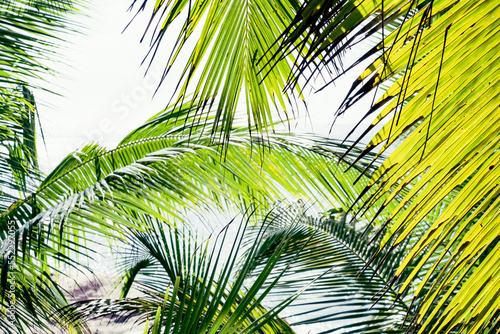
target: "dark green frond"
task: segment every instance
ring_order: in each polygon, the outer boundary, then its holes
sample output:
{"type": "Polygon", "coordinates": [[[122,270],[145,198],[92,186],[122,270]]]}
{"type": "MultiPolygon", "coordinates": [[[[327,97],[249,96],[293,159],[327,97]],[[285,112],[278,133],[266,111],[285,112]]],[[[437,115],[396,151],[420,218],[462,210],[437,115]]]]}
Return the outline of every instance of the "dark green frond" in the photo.
{"type": "MultiPolygon", "coordinates": [[[[257,274],[284,239],[290,240],[276,266],[275,276],[286,266],[290,266],[280,281],[273,289],[266,300],[272,304],[280,300],[289,293],[318,277],[315,283],[287,308],[282,316],[294,327],[312,329],[316,332],[329,333],[342,330],[346,333],[399,330],[406,315],[410,310],[411,296],[400,296],[390,285],[393,276],[407,250],[404,246],[384,254],[386,261],[379,266],[375,263],[370,263],[373,254],[377,252],[378,242],[370,241],[369,237],[363,233],[363,222],[347,222],[347,217],[344,212],[322,219],[306,216],[304,210],[294,205],[275,210],[264,230],[253,269],[257,274]]],[[[251,243],[254,238],[248,238],[251,243]]]]}
{"type": "Polygon", "coordinates": [[[35,103],[32,93],[24,85],[14,89],[4,88],[0,88],[0,171],[2,175],[0,182],[0,210],[4,211],[17,200],[25,196],[30,192],[34,190],[39,172],[38,167],[36,144],[35,135],[36,131],[37,115],[35,103]]]}

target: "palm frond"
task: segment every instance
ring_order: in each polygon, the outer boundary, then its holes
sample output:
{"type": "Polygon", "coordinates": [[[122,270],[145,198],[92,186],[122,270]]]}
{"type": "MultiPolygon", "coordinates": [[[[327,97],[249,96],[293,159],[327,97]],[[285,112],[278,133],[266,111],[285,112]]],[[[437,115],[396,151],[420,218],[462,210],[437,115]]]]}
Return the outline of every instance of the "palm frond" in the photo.
{"type": "MultiPolygon", "coordinates": [[[[411,295],[399,296],[396,290],[390,286],[393,275],[407,251],[407,245],[403,245],[390,253],[385,253],[385,263],[371,263],[371,258],[378,248],[378,242],[371,242],[367,235],[362,233],[365,222],[349,223],[345,212],[337,213],[333,216],[318,218],[306,215],[303,206],[289,205],[273,212],[272,223],[267,225],[265,231],[258,240],[261,245],[252,269],[258,273],[275,251],[284,238],[290,240],[284,250],[271,277],[275,277],[285,267],[290,267],[266,299],[271,305],[279,301],[290,292],[319,276],[315,283],[293,302],[282,316],[288,321],[293,328],[307,328],[316,333],[329,333],[341,330],[345,333],[357,333],[375,331],[390,332],[405,332],[401,327],[406,314],[411,308],[411,295]]],[[[251,242],[256,239],[250,237],[251,242]]]]}
{"type": "Polygon", "coordinates": [[[84,1],[65,0],[61,1],[47,0],[19,0],[17,1],[3,1],[0,5],[0,14],[2,18],[0,25],[0,69],[0,86],[4,87],[12,85],[19,85],[34,78],[40,78],[43,73],[47,74],[50,70],[44,62],[54,56],[58,43],[60,46],[60,38],[59,33],[65,33],[75,27],[66,17],[77,10],[76,6],[84,1]]]}
{"type": "MultiPolygon", "coordinates": [[[[224,143],[229,137],[238,106],[246,104],[248,128],[257,131],[260,136],[266,134],[273,121],[272,113],[278,111],[287,119],[294,108],[294,95],[302,97],[301,89],[295,84],[293,93],[283,94],[286,81],[295,60],[293,56],[285,57],[273,66],[266,65],[258,60],[265,56],[268,49],[278,51],[278,46],[274,43],[285,27],[291,22],[300,3],[294,0],[281,1],[271,0],[250,2],[238,0],[222,2],[216,1],[197,1],[191,2],[181,0],[177,1],[157,1],[154,6],[147,6],[153,2],[144,1],[139,5],[136,16],[142,11],[146,10],[152,14],[143,38],[151,31],[151,50],[147,57],[151,62],[161,54],[160,44],[171,31],[174,22],[185,19],[174,43],[169,57],[162,62],[166,64],[162,82],[176,61],[181,61],[184,49],[189,48],[188,58],[178,82],[176,103],[181,105],[186,99],[187,94],[193,93],[192,106],[192,114],[198,114],[205,110],[214,110],[214,122],[210,124],[212,137],[224,143]]],[[[136,1],[130,6],[133,10],[136,1]]]]}
{"type": "MultiPolygon", "coordinates": [[[[266,293],[258,294],[280,255],[279,249],[255,280],[248,286],[243,285],[255,256],[256,245],[241,259],[244,263],[237,272],[235,264],[241,252],[240,248],[248,223],[248,217],[233,229],[234,220],[227,225],[216,235],[200,242],[193,234],[180,226],[176,227],[147,217],[144,223],[152,229],[145,233],[131,232],[129,241],[131,245],[129,257],[124,258],[124,266],[133,269],[138,263],[129,260],[146,256],[149,263],[141,267],[139,277],[126,275],[129,284],[144,283],[139,285],[145,296],[134,299],[83,301],[61,310],[61,315],[66,318],[99,318],[110,315],[114,316],[119,315],[121,320],[135,316],[137,321],[147,323],[147,319],[155,319],[155,324],[151,329],[153,333],[165,332],[178,333],[293,333],[290,327],[276,316],[279,310],[296,298],[297,294],[293,294],[284,302],[268,311],[259,304],[266,293]],[[150,276],[146,271],[149,266],[152,270],[150,276]]],[[[288,242],[284,239],[283,246],[288,242]]]]}
{"type": "MultiPolygon", "coordinates": [[[[498,275],[493,273],[498,263],[498,246],[499,206],[498,195],[499,169],[498,104],[499,80],[498,61],[499,45],[495,38],[498,29],[500,5],[490,1],[437,1],[395,1],[349,2],[340,11],[349,12],[347,16],[337,14],[328,16],[328,24],[323,24],[317,17],[314,21],[323,30],[312,29],[317,36],[315,52],[327,52],[338,45],[339,41],[355,34],[353,29],[363,23],[380,25],[377,31],[382,32],[383,40],[365,55],[382,53],[357,80],[339,113],[343,112],[361,97],[376,90],[385,83],[390,86],[366,114],[369,115],[380,109],[378,116],[366,132],[378,124],[387,121],[360,156],[379,147],[379,154],[385,152],[400,138],[406,138],[375,172],[369,184],[375,194],[363,203],[366,207],[378,207],[379,212],[398,195],[405,191],[404,198],[395,210],[386,210],[391,214],[385,224],[388,228],[381,247],[396,247],[421,225],[426,216],[445,201],[450,202],[407,256],[395,276],[399,277],[406,271],[412,272],[401,285],[401,294],[414,287],[415,298],[422,300],[413,324],[420,333],[439,333],[453,330],[479,333],[495,330],[500,309],[496,302],[499,284],[498,275]],[[402,22],[398,29],[386,34],[381,29],[389,18],[398,17],[402,22]],[[390,194],[380,207],[374,201],[390,194]],[[419,273],[427,273],[422,280],[415,279],[419,273]],[[439,258],[431,263],[432,254],[439,254],[439,258]],[[409,184],[414,184],[410,190],[406,189],[409,184]]],[[[319,1],[321,11],[328,7],[327,1],[319,1]]],[[[307,18],[299,23],[307,31],[307,18]]],[[[312,3],[306,3],[303,8],[312,8],[312,3]]]]}

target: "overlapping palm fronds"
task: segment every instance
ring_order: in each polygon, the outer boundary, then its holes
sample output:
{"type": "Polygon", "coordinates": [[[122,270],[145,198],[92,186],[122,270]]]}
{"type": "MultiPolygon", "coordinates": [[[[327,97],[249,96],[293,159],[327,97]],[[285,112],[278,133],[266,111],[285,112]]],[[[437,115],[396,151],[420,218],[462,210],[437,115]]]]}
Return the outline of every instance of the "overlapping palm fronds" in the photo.
{"type": "MultiPolygon", "coordinates": [[[[344,177],[345,166],[332,163],[332,156],[345,153],[346,147],[315,138],[302,138],[289,135],[276,135],[263,142],[260,137],[252,138],[246,128],[236,131],[227,145],[223,158],[217,144],[208,136],[203,135],[203,126],[195,122],[187,127],[182,116],[191,110],[188,104],[160,113],[144,126],[131,133],[116,149],[108,150],[95,144],[90,144],[70,155],[44,179],[35,192],[20,200],[3,212],[1,218],[4,225],[14,224],[16,247],[12,253],[8,238],[3,239],[1,251],[4,256],[17,254],[18,270],[14,271],[19,283],[28,271],[43,277],[58,269],[54,261],[70,267],[80,268],[74,256],[92,256],[92,246],[81,241],[89,241],[87,236],[94,234],[110,238],[123,238],[124,229],[145,230],[141,220],[146,215],[158,218],[180,219],[187,210],[211,205],[221,209],[230,206],[241,207],[255,203],[261,207],[290,195],[322,199],[325,205],[345,206],[346,198],[353,199],[358,191],[344,177]],[[310,189],[308,194],[302,189],[310,189]],[[323,197],[317,195],[320,190],[323,197]]],[[[46,291],[39,289],[35,298],[43,304],[46,291]]],[[[354,169],[346,175],[352,182],[360,173],[354,169]]],[[[52,309],[46,309],[43,317],[49,320],[52,309]]],[[[8,272],[9,266],[4,262],[1,272],[8,272]]],[[[83,322],[78,330],[85,331],[83,322]]],[[[31,292],[29,284],[25,289],[31,292]]]]}
{"type": "MultiPolygon", "coordinates": [[[[241,102],[246,105],[249,129],[255,129],[261,136],[266,133],[274,121],[271,113],[279,111],[287,120],[294,109],[295,97],[303,97],[297,84],[291,94],[282,93],[295,59],[291,55],[281,60],[273,66],[258,61],[266,55],[269,48],[277,52],[278,46],[274,43],[283,30],[292,20],[296,11],[300,6],[300,2],[293,0],[280,1],[276,0],[260,0],[251,2],[239,0],[231,1],[179,1],[143,1],[138,6],[136,16],[141,11],[149,11],[151,16],[144,38],[150,33],[151,37],[151,49],[147,59],[152,61],[164,52],[159,46],[169,33],[176,30],[171,25],[183,20],[181,29],[167,59],[155,59],[167,65],[162,81],[175,63],[183,60],[182,56],[188,50],[186,63],[178,82],[176,103],[182,103],[188,94],[193,93],[193,114],[214,109],[215,120],[211,125],[211,134],[219,140],[229,138],[237,108],[241,108],[241,102]]],[[[130,9],[136,10],[134,1],[130,9]]]]}
{"type": "MultiPolygon", "coordinates": [[[[286,308],[283,316],[293,328],[309,329],[316,333],[333,333],[340,330],[344,333],[361,333],[378,332],[389,333],[406,332],[402,326],[406,315],[411,307],[411,295],[398,296],[397,291],[389,285],[393,275],[407,251],[408,242],[390,253],[386,253],[386,261],[382,263],[371,263],[371,257],[377,250],[378,243],[370,242],[368,235],[362,235],[366,222],[348,223],[346,212],[338,212],[328,217],[316,218],[304,214],[303,206],[292,205],[273,211],[272,222],[258,239],[261,243],[254,266],[255,273],[259,273],[261,268],[274,253],[284,238],[288,237],[289,241],[271,277],[275,277],[285,267],[290,267],[267,297],[266,302],[279,302],[290,292],[308,282],[316,279],[315,283],[286,308]]],[[[248,240],[254,240],[255,235],[248,240]]]]}
{"type": "MultiPolygon", "coordinates": [[[[295,307],[313,307],[312,312],[302,311],[292,324],[306,326],[351,318],[357,321],[339,324],[347,331],[418,331],[422,333],[495,332],[500,327],[499,220],[498,52],[497,36],[500,7],[495,1],[400,0],[388,1],[313,0],[305,3],[272,1],[233,1],[157,1],[152,8],[152,39],[150,60],[175,19],[183,12],[187,17],[166,66],[167,73],[194,36],[199,34],[180,79],[174,107],[159,114],[125,138],[117,148],[110,150],[93,143],[70,155],[48,176],[35,187],[36,155],[34,134],[36,109],[24,79],[37,74],[35,68],[52,49],[52,32],[63,29],[65,21],[58,16],[71,8],[70,2],[36,1],[2,2],[0,73],[2,113],[0,117],[1,152],[0,169],[6,175],[1,202],[1,287],[5,293],[9,274],[15,276],[18,330],[49,330],[52,319],[79,332],[89,331],[84,321],[70,321],[61,314],[81,319],[82,314],[56,312],[67,304],[65,295],[50,274],[60,272],[60,265],[84,270],[74,257],[92,254],[92,246],[85,242],[90,234],[122,239],[130,232],[140,245],[168,245],[179,252],[166,255],[160,248],[145,247],[150,254],[128,268],[124,293],[152,268],[167,272],[141,286],[151,292],[150,299],[113,301],[114,309],[82,302],[78,310],[116,312],[157,320],[152,329],[174,332],[291,331],[289,325],[274,316],[288,303],[306,277],[317,282],[295,307]],[[377,34],[383,40],[364,54],[355,64],[369,57],[377,57],[355,83],[337,114],[346,113],[359,99],[388,83],[389,87],[364,117],[382,110],[365,134],[379,124],[386,122],[364,151],[354,149],[363,136],[347,144],[314,137],[272,133],[264,136],[274,110],[290,110],[292,94],[301,95],[296,82],[301,75],[312,76],[333,63],[348,46],[377,34]],[[178,219],[191,208],[259,205],[263,209],[272,202],[290,195],[312,201],[373,220],[374,232],[363,234],[357,229],[337,220],[300,219],[289,225],[274,220],[253,246],[239,274],[233,275],[233,266],[225,263],[226,275],[218,276],[217,266],[210,266],[221,250],[180,233],[178,219]],[[272,298],[269,289],[288,292],[291,297],[275,308],[264,308],[259,291],[272,298]],[[246,101],[248,128],[233,126],[238,102],[246,101]],[[254,265],[264,270],[245,292],[243,280],[254,265]],[[397,143],[398,147],[382,164],[361,162],[367,158],[375,160],[397,143]],[[357,169],[370,169],[376,167],[369,184],[357,169]],[[345,173],[346,162],[332,163],[332,157],[340,157],[354,166],[345,173]],[[289,77],[293,93],[281,95],[289,77]],[[304,59],[289,76],[297,55],[304,59]],[[185,102],[191,87],[195,89],[193,100],[185,102]],[[177,261],[175,265],[163,261],[171,256],[177,261]],[[15,267],[7,260],[14,254],[15,267]],[[268,265],[257,264],[268,257],[268,265]],[[295,265],[296,274],[286,272],[295,265]],[[257,137],[248,131],[257,128],[257,137]]],[[[10,331],[3,317],[1,330],[10,331]]]]}
{"type": "MultiPolygon", "coordinates": [[[[280,274],[270,279],[270,275],[289,241],[286,237],[282,240],[261,270],[249,284],[247,279],[258,254],[259,243],[255,241],[242,258],[242,242],[247,239],[248,217],[239,224],[233,220],[215,235],[210,234],[206,240],[203,236],[196,235],[192,228],[187,229],[181,225],[174,227],[170,224],[147,217],[143,225],[151,227],[146,233],[131,231],[126,253],[122,265],[125,282],[122,291],[122,298],[117,300],[92,300],[79,302],[71,305],[61,311],[61,316],[73,322],[82,319],[97,319],[107,316],[119,321],[134,317],[136,322],[146,323],[145,332],[160,333],[294,333],[288,324],[277,317],[278,313],[298,296],[304,286],[298,289],[273,308],[265,309],[261,304],[263,299],[272,289],[261,290],[264,284],[274,286],[280,280],[280,274]],[[136,298],[126,298],[127,293],[132,285],[144,294],[136,298]],[[154,319],[154,325],[148,328],[149,319],[154,319]],[[239,259],[242,265],[237,265],[239,259]]],[[[270,223],[265,219],[264,224],[270,223]]]]}
{"type": "MultiPolygon", "coordinates": [[[[18,1],[1,1],[0,6],[0,178],[0,209],[2,213],[15,207],[15,203],[35,190],[39,183],[36,140],[36,130],[38,116],[35,101],[30,87],[35,87],[42,82],[41,76],[51,71],[43,62],[53,56],[58,44],[56,34],[70,30],[72,25],[67,21],[65,15],[76,11],[74,4],[80,1],[22,0],[18,1]],[[34,79],[38,80],[38,84],[30,85],[26,82],[34,79]]],[[[16,331],[15,324],[10,322],[15,312],[19,327],[48,330],[48,316],[64,304],[59,303],[63,298],[63,293],[59,290],[50,275],[38,275],[44,272],[41,268],[47,267],[46,258],[57,256],[57,252],[52,251],[40,256],[36,262],[27,257],[22,261],[14,261],[9,255],[23,236],[26,241],[27,235],[21,236],[15,233],[17,222],[2,218],[0,225],[0,238],[3,249],[1,256],[1,309],[0,325],[1,331],[11,333],[16,331]],[[16,264],[31,267],[19,276],[20,270],[16,264]],[[39,294],[46,294],[43,300],[37,300],[39,294]],[[10,313],[5,312],[10,307],[10,313]],[[41,315],[36,319],[35,314],[41,315]]]]}
{"type": "MultiPolygon", "coordinates": [[[[314,39],[309,58],[318,61],[322,54],[326,65],[334,59],[336,47],[359,36],[382,33],[383,40],[367,52],[361,59],[374,55],[378,56],[353,85],[352,89],[338,113],[344,113],[360,98],[378,90],[385,82],[390,86],[366,114],[379,113],[368,130],[388,120],[359,157],[380,147],[379,154],[383,153],[400,138],[406,138],[375,172],[368,187],[372,189],[372,196],[358,199],[366,207],[376,207],[381,212],[397,195],[407,191],[396,210],[387,210],[389,217],[384,225],[386,234],[381,247],[391,249],[402,243],[436,206],[451,200],[421,239],[417,241],[395,275],[401,281],[400,294],[412,289],[419,306],[412,324],[419,333],[441,333],[453,330],[470,333],[495,332],[499,327],[500,306],[498,302],[500,281],[498,273],[500,224],[498,186],[500,180],[498,98],[500,89],[498,68],[500,45],[497,41],[500,7],[495,1],[329,1],[320,0],[305,3],[295,24],[284,37],[284,44],[290,47],[300,42],[302,32],[314,39]],[[387,31],[386,25],[396,19],[403,21],[397,30],[387,31]],[[379,197],[389,195],[381,207],[375,204],[379,197]],[[438,261],[431,262],[430,257],[440,253],[438,261]],[[415,278],[422,273],[426,273],[422,281],[415,278]],[[413,183],[410,190],[404,188],[413,183]],[[437,274],[435,281],[429,279],[437,274]]],[[[312,61],[306,60],[296,70],[303,74],[312,61]]]]}
{"type": "MultiPolygon", "coordinates": [[[[149,328],[154,333],[204,333],[221,331],[225,333],[274,333],[276,329],[285,324],[284,332],[291,332],[302,327],[315,332],[330,333],[341,330],[346,333],[405,333],[404,322],[409,320],[406,313],[417,306],[413,305],[411,293],[400,296],[390,284],[394,273],[411,246],[411,241],[402,245],[395,251],[386,253],[385,262],[371,263],[371,258],[378,245],[371,243],[363,233],[363,226],[350,226],[343,211],[322,219],[306,216],[303,204],[274,208],[259,225],[251,227],[240,226],[237,232],[227,224],[218,236],[198,234],[182,225],[173,226],[146,216],[144,225],[153,227],[147,232],[131,232],[119,266],[123,281],[121,299],[111,299],[81,301],[71,305],[61,311],[61,316],[73,322],[108,317],[120,323],[129,320],[142,323],[155,318],[154,325],[149,328]],[[263,320],[278,313],[287,322],[269,323],[272,327],[258,328],[249,324],[258,325],[257,317],[263,320]],[[220,286],[232,281],[231,291],[241,291],[237,294],[220,290],[220,286]],[[128,293],[133,288],[141,292],[140,297],[128,298],[128,293]],[[234,242],[231,247],[223,246],[226,237],[234,242]],[[246,250],[240,261],[236,262],[236,253],[246,250]],[[254,306],[256,314],[244,313],[254,306]],[[198,241],[215,242],[216,247],[198,241]]],[[[417,239],[425,233],[424,229],[413,236],[417,239]]]]}
{"type": "Polygon", "coordinates": [[[77,10],[74,6],[82,1],[20,0],[18,1],[1,1],[0,6],[0,130],[0,170],[2,177],[0,192],[0,210],[10,205],[18,199],[24,196],[27,191],[32,190],[38,169],[35,136],[38,116],[35,101],[28,82],[38,80],[31,87],[38,87],[43,81],[42,76],[52,72],[45,63],[46,60],[53,58],[61,38],[55,36],[73,29],[74,25],[67,21],[66,15],[77,10]]]}

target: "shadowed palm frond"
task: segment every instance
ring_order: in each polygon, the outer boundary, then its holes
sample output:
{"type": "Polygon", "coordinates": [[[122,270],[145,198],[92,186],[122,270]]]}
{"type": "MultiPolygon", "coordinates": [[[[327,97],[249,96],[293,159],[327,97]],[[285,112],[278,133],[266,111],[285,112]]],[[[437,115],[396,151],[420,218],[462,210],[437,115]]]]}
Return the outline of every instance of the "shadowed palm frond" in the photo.
{"type": "MultiPolygon", "coordinates": [[[[320,219],[304,216],[304,207],[295,205],[273,210],[259,226],[253,227],[246,233],[242,245],[237,248],[247,250],[238,267],[233,263],[231,267],[237,269],[238,275],[248,274],[245,285],[250,286],[249,291],[256,288],[254,284],[265,272],[268,278],[260,283],[262,305],[268,309],[280,308],[280,315],[290,324],[292,329],[307,329],[315,333],[330,333],[341,329],[347,333],[367,333],[372,332],[405,333],[404,322],[412,321],[406,314],[411,310],[415,310],[411,294],[400,296],[390,284],[394,273],[412,244],[407,243],[398,249],[386,254],[385,262],[371,263],[371,258],[378,248],[378,243],[370,243],[368,238],[347,223],[345,213],[338,214],[334,217],[320,219]],[[275,262],[270,269],[269,262],[275,262]],[[281,308],[285,302],[286,308],[281,308]]],[[[169,303],[161,305],[166,289],[171,292],[174,280],[184,282],[185,264],[191,257],[181,251],[177,246],[191,239],[191,234],[183,229],[167,232],[141,232],[132,234],[120,267],[123,274],[122,299],[111,301],[83,301],[64,311],[77,317],[108,316],[119,313],[119,320],[137,317],[143,321],[156,317],[156,324],[152,330],[165,321],[169,303]],[[145,297],[126,298],[132,286],[143,293],[145,297]]],[[[204,281],[210,273],[196,275],[199,281],[204,281]]],[[[220,256],[222,263],[229,252],[227,248],[220,256]]],[[[178,309],[174,309],[173,321],[178,321],[178,309]]],[[[413,235],[417,239],[424,234],[425,230],[413,235]]],[[[167,321],[166,328],[172,328],[174,333],[180,328],[171,327],[167,321]]],[[[191,247],[195,249],[201,249],[195,242],[191,247]]],[[[194,327],[186,332],[197,333],[194,327]]],[[[227,234],[231,239],[234,231],[227,234]]],[[[188,319],[199,318],[191,315],[188,319]]],[[[213,240],[212,234],[207,240],[213,240]]],[[[240,304],[233,304],[235,308],[240,304]]]]}
{"type": "Polygon", "coordinates": [[[24,197],[36,187],[36,182],[39,175],[35,135],[37,114],[33,96],[26,86],[21,86],[16,89],[0,88],[0,110],[2,111],[0,115],[0,169],[2,176],[0,183],[0,211],[4,211],[17,200],[24,197]]]}
{"type": "Polygon", "coordinates": [[[339,212],[324,218],[315,218],[305,215],[303,206],[292,205],[273,211],[272,220],[258,240],[261,245],[257,251],[258,255],[252,269],[258,273],[285,238],[290,240],[282,254],[271,277],[275,277],[285,267],[290,267],[265,300],[272,304],[278,302],[288,293],[321,275],[314,284],[289,305],[282,316],[294,328],[308,329],[315,333],[332,333],[341,330],[345,333],[392,332],[405,333],[401,326],[406,315],[410,310],[412,297],[408,295],[398,296],[397,290],[390,286],[393,275],[408,250],[408,243],[386,254],[384,263],[371,263],[371,258],[378,248],[379,239],[370,242],[369,234],[363,233],[366,222],[356,221],[349,223],[345,212],[339,212]]]}
{"type": "MultiPolygon", "coordinates": [[[[298,296],[300,288],[274,308],[266,309],[259,304],[269,291],[261,292],[261,288],[265,283],[269,283],[269,276],[288,240],[283,240],[281,245],[253,281],[249,285],[244,284],[256,255],[257,244],[251,247],[245,256],[241,257],[241,244],[244,238],[248,223],[248,218],[236,227],[233,220],[219,232],[200,242],[198,237],[181,226],[175,227],[147,217],[144,224],[152,229],[145,233],[130,231],[128,256],[123,259],[123,269],[125,269],[125,288],[134,285],[143,293],[142,297],[126,299],[126,291],[119,300],[95,300],[83,301],[69,306],[61,311],[61,315],[68,319],[78,319],[99,318],[106,316],[116,317],[119,321],[134,317],[137,322],[146,322],[146,332],[148,327],[148,319],[155,319],[155,323],[150,329],[154,333],[166,332],[171,333],[294,333],[288,324],[277,317],[278,312],[298,296]],[[240,258],[242,265],[238,267],[235,262],[240,258]]],[[[272,279],[271,285],[279,281],[278,277],[272,279]]]]}

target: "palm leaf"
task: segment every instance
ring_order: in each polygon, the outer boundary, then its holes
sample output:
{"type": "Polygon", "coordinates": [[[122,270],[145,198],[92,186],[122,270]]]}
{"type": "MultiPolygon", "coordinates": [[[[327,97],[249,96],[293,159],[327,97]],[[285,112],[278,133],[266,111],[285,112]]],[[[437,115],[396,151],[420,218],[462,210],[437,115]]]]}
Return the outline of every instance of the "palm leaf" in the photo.
{"type": "Polygon", "coordinates": [[[5,1],[0,4],[0,14],[2,18],[0,25],[0,43],[2,47],[0,51],[0,86],[17,85],[34,78],[38,78],[44,73],[50,72],[49,68],[44,64],[44,60],[51,59],[61,42],[60,37],[55,37],[60,33],[65,33],[75,29],[74,24],[67,20],[68,14],[75,12],[80,1],[65,0],[61,1],[47,0],[20,0],[18,1],[5,1]]]}
{"type": "MultiPolygon", "coordinates": [[[[313,29],[317,37],[315,52],[326,52],[350,35],[354,28],[362,22],[381,22],[390,17],[402,18],[401,27],[389,34],[383,34],[384,40],[365,55],[383,52],[357,79],[339,114],[361,97],[377,89],[384,83],[390,83],[389,87],[366,115],[382,109],[367,131],[382,122],[386,122],[361,155],[380,147],[379,153],[385,152],[399,138],[406,138],[374,174],[369,185],[376,194],[363,204],[374,208],[376,199],[391,193],[380,207],[379,212],[410,184],[414,185],[395,210],[388,210],[387,233],[381,247],[394,247],[403,242],[431,211],[445,201],[450,202],[424,235],[414,246],[396,273],[397,278],[406,270],[413,273],[402,283],[400,293],[415,287],[415,298],[423,300],[416,315],[414,324],[419,332],[439,333],[453,330],[477,333],[497,330],[497,319],[500,312],[498,303],[494,302],[500,281],[493,271],[498,262],[498,192],[498,112],[498,60],[499,46],[495,39],[498,28],[498,15],[500,8],[497,3],[488,1],[400,1],[350,2],[340,10],[353,9],[343,22],[339,13],[329,17],[329,25],[316,21],[323,30],[313,29]],[[441,254],[436,262],[430,262],[431,254],[441,254]],[[423,280],[416,280],[417,273],[425,273],[423,280]],[[429,280],[432,275],[437,275],[437,280],[429,280]]],[[[299,24],[307,31],[306,19],[299,24]]],[[[322,1],[320,7],[325,9],[328,4],[322,1]]]]}
{"type": "Polygon", "coordinates": [[[304,208],[293,204],[274,211],[272,222],[258,241],[263,245],[257,250],[258,254],[252,268],[257,274],[285,237],[291,239],[276,266],[274,275],[278,275],[280,270],[289,265],[290,268],[268,296],[267,301],[273,303],[278,302],[291,291],[320,275],[319,279],[287,308],[285,318],[293,328],[306,328],[318,333],[328,333],[340,330],[346,333],[377,332],[404,332],[401,327],[406,314],[411,308],[411,295],[398,296],[397,290],[390,286],[393,275],[407,251],[407,245],[403,245],[392,252],[385,254],[385,263],[371,263],[371,257],[377,250],[378,243],[371,242],[363,232],[363,222],[358,222],[353,226],[347,222],[347,215],[343,212],[324,218],[315,218],[305,215],[304,208]]]}
{"type": "Polygon", "coordinates": [[[236,262],[248,222],[248,218],[235,228],[229,223],[214,237],[202,242],[197,241],[193,234],[180,226],[176,227],[146,217],[145,224],[152,229],[146,233],[131,232],[129,254],[124,260],[124,269],[135,270],[137,263],[130,259],[148,257],[148,264],[141,267],[139,276],[126,275],[129,284],[136,284],[145,295],[139,299],[99,300],[82,301],[60,311],[63,316],[73,318],[98,318],[109,315],[120,315],[120,321],[133,316],[139,317],[135,321],[144,322],[149,318],[156,320],[152,328],[153,333],[163,332],[178,333],[293,333],[290,327],[276,316],[277,312],[297,296],[293,295],[280,305],[270,310],[265,309],[259,304],[265,294],[257,295],[272,270],[280,254],[279,249],[271,258],[259,276],[248,287],[243,285],[255,256],[256,245],[242,259],[244,265],[236,272],[236,262]],[[148,275],[148,268],[152,276],[148,275]]]}
{"type": "Polygon", "coordinates": [[[145,33],[151,32],[151,49],[148,57],[153,61],[164,37],[171,33],[173,23],[185,17],[168,59],[163,61],[166,65],[162,82],[174,64],[182,59],[184,48],[189,48],[190,54],[178,82],[176,103],[184,102],[187,94],[193,93],[193,114],[198,114],[205,110],[214,110],[214,122],[210,124],[213,138],[228,140],[237,109],[242,104],[246,104],[248,128],[254,129],[262,136],[273,122],[272,113],[278,111],[288,118],[293,108],[293,95],[301,96],[300,88],[296,84],[294,93],[282,94],[294,60],[293,56],[286,57],[272,67],[258,62],[266,53],[269,48],[277,52],[278,47],[274,42],[286,26],[291,22],[301,3],[291,0],[285,2],[272,0],[250,2],[238,0],[222,2],[216,1],[197,1],[191,2],[179,0],[177,1],[157,1],[154,6],[147,6],[151,2],[143,1],[136,12],[147,10],[152,14],[145,33]],[[244,96],[239,95],[243,89],[244,96]]]}

